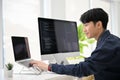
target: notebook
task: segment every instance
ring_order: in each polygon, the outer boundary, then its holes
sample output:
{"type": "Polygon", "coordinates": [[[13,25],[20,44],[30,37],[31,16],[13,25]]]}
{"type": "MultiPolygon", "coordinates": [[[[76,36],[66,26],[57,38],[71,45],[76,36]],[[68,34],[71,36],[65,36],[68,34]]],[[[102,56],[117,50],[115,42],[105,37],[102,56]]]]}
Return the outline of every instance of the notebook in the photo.
{"type": "Polygon", "coordinates": [[[22,65],[26,67],[30,67],[30,63],[29,65],[30,61],[34,60],[30,58],[32,57],[31,56],[28,42],[28,38],[27,37],[13,36],[10,38],[12,39],[12,43],[14,56],[15,62],[17,62],[17,63],[22,65]]]}

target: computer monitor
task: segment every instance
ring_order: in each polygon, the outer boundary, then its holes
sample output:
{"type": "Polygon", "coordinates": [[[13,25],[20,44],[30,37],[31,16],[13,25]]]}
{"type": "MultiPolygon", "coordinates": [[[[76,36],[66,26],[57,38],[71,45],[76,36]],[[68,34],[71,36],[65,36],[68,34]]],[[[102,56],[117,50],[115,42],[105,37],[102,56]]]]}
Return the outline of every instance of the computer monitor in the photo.
{"type": "Polygon", "coordinates": [[[39,37],[40,41],[40,49],[42,57],[44,55],[49,55],[51,54],[56,57],[57,56],[59,56],[55,59],[59,59],[59,61],[57,60],[58,63],[60,61],[61,63],[61,59],[64,57],[74,56],[77,54],[78,56],[79,54],[79,47],[78,40],[77,25],[75,21],[69,21],[56,19],[44,18],[39,17],[38,20],[39,37]],[[75,54],[75,51],[76,52],[78,53],[75,54]],[[70,54],[67,53],[72,53],[70,54]],[[61,53],[63,54],[60,54],[61,53]]]}

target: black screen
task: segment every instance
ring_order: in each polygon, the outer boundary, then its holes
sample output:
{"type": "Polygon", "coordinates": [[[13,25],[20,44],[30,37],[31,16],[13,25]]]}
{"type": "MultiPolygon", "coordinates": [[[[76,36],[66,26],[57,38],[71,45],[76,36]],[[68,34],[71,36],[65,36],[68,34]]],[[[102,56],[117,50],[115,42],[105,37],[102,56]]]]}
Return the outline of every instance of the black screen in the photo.
{"type": "Polygon", "coordinates": [[[77,31],[77,27],[76,22],[72,21],[59,20],[55,19],[42,18],[38,18],[39,29],[39,33],[40,43],[41,53],[42,55],[47,54],[60,53],[71,52],[75,52],[79,51],[78,38],[77,31]]]}
{"type": "Polygon", "coordinates": [[[12,40],[13,48],[14,53],[15,61],[22,60],[30,58],[30,54],[29,50],[28,41],[27,37],[22,37],[12,36],[12,40]]]}

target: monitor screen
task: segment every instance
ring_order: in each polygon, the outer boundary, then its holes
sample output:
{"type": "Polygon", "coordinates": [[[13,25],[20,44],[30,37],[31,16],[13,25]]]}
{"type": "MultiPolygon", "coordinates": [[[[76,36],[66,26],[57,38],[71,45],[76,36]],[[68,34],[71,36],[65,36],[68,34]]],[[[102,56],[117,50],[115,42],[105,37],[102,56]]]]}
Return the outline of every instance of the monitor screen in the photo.
{"type": "Polygon", "coordinates": [[[39,17],[38,20],[39,35],[40,41],[41,55],[48,54],[64,53],[69,52],[78,52],[79,50],[78,37],[77,33],[78,35],[77,30],[77,25],[75,21],[71,21],[61,20],[56,19],[42,18],[39,17]]]}
{"type": "Polygon", "coordinates": [[[12,39],[13,49],[14,53],[15,61],[22,60],[30,58],[30,53],[28,43],[28,38],[27,37],[13,36],[10,38],[12,39]]]}

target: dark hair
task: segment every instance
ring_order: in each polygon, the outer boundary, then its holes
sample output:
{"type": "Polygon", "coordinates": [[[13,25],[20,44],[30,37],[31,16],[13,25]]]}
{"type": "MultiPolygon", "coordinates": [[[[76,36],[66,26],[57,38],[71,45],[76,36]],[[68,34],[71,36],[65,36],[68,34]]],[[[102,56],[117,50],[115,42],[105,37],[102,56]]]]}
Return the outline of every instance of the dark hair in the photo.
{"type": "Polygon", "coordinates": [[[99,8],[94,8],[92,9],[91,9],[86,12],[82,14],[80,19],[82,22],[83,23],[89,23],[87,22],[93,21],[94,23],[94,25],[97,21],[101,21],[104,29],[108,28],[107,27],[108,19],[108,15],[103,9],[99,8]]]}

